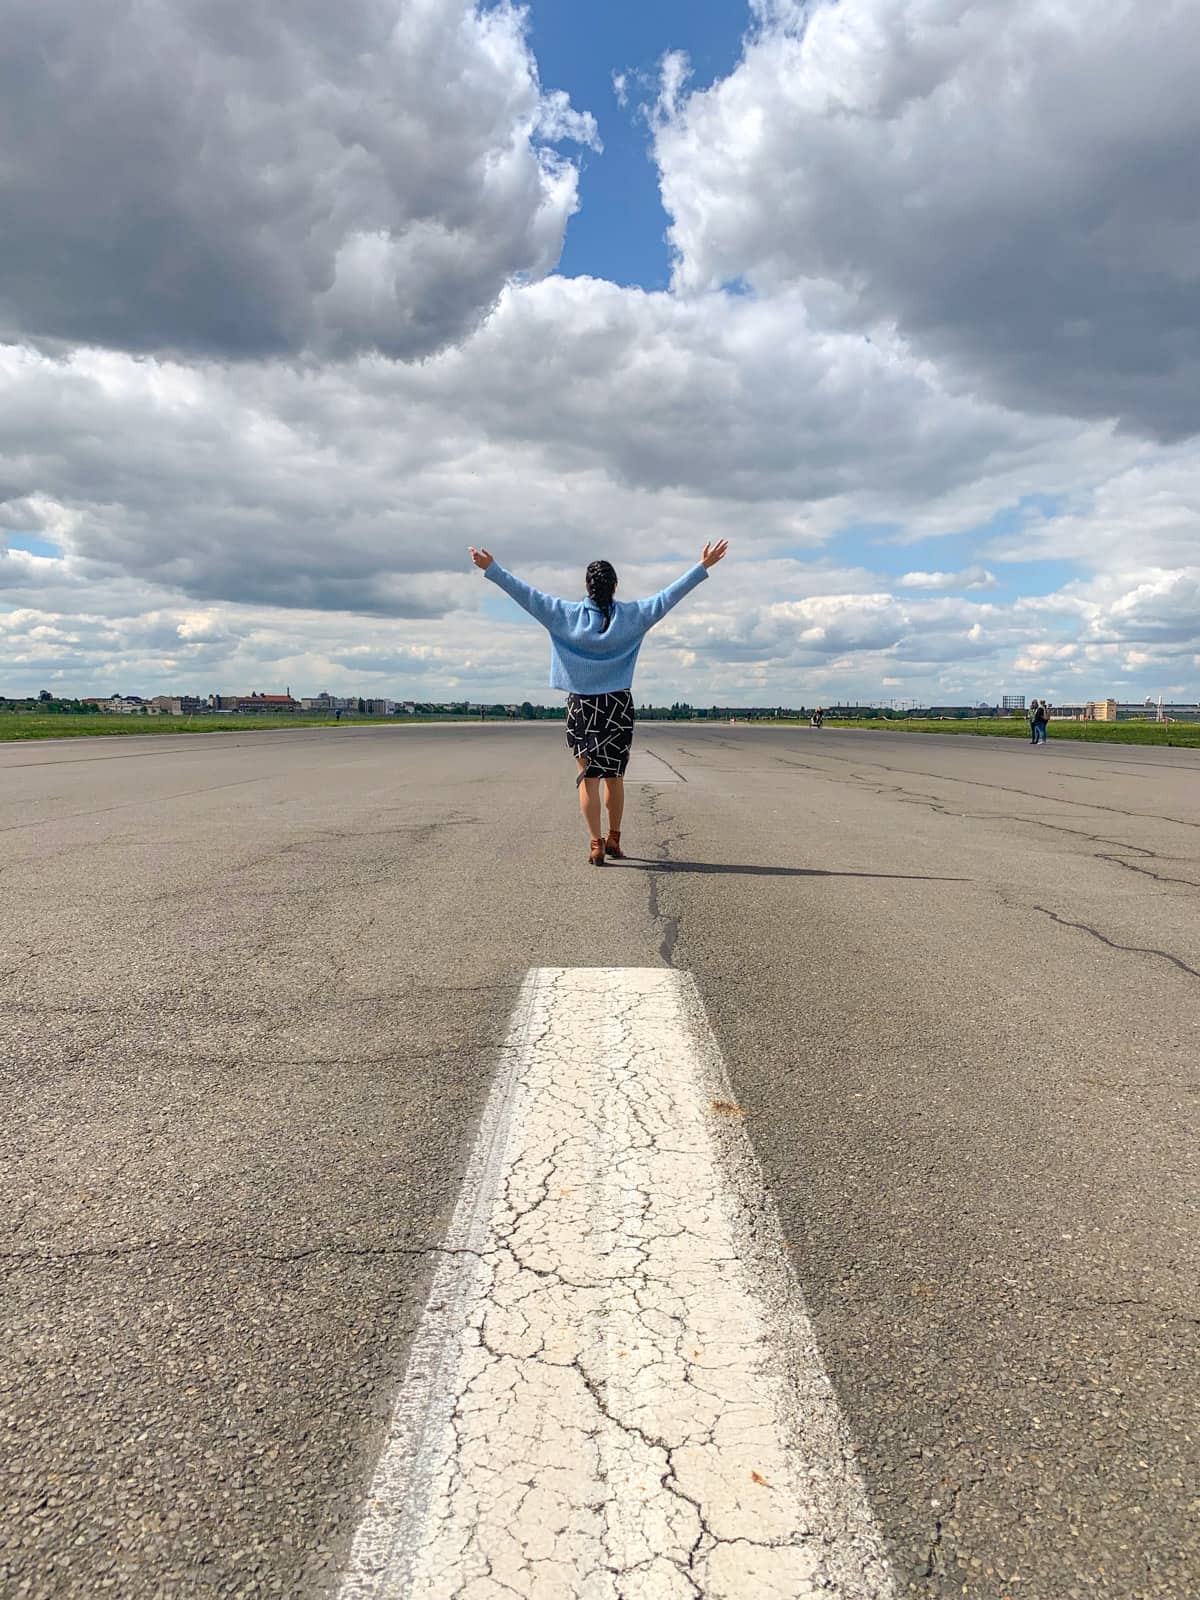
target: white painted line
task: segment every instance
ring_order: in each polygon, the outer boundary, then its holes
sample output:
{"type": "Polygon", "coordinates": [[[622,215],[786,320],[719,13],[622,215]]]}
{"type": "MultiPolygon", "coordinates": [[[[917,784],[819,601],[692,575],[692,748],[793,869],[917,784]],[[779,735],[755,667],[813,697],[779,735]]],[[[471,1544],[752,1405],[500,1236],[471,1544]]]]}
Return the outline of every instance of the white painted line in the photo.
{"type": "Polygon", "coordinates": [[[777,1225],[690,978],[670,969],[542,969],[528,975],[458,1206],[340,1592],[341,1600],[792,1600],[812,1595],[889,1600],[894,1592],[842,1418],[819,1358],[777,1225]]]}

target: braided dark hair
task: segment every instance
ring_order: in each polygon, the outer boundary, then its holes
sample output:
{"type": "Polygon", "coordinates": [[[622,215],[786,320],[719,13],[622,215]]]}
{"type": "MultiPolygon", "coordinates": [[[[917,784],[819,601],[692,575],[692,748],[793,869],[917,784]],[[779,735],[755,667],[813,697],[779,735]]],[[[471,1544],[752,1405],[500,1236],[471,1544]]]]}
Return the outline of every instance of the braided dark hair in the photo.
{"type": "Polygon", "coordinates": [[[606,631],[611,622],[614,592],[617,584],[617,574],[612,565],[606,560],[595,560],[586,569],[586,586],[589,599],[601,610],[604,616],[604,623],[601,631],[606,631]]]}

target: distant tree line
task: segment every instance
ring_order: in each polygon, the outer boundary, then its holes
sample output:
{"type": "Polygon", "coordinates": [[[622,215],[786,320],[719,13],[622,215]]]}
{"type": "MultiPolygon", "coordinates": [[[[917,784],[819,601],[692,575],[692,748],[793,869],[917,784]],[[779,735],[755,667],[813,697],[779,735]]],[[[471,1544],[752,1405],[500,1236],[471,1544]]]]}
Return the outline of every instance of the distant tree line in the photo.
{"type": "MultiPolygon", "coordinates": [[[[562,704],[542,705],[524,701],[519,704],[464,702],[398,702],[395,715],[402,716],[496,720],[562,720],[566,711],[562,704]]],[[[637,709],[640,721],[670,720],[759,721],[807,719],[817,705],[796,707],[715,705],[697,708],[688,702],[675,701],[668,705],[643,704],[637,709]]],[[[902,709],[889,706],[824,702],[822,707],[827,718],[842,720],[873,719],[941,718],[950,719],[1011,716],[1024,717],[1024,711],[1003,711],[989,706],[936,706],[902,709]]],[[[103,715],[103,707],[76,697],[56,696],[44,688],[36,696],[8,697],[0,694],[0,712],[35,712],[51,715],[103,715]]],[[[367,714],[368,700],[357,697],[357,713],[367,714]]]]}
{"type": "Polygon", "coordinates": [[[86,704],[83,700],[69,697],[56,697],[46,690],[42,690],[36,697],[12,698],[0,695],[0,712],[37,712],[41,714],[100,715],[99,706],[86,704]]]}

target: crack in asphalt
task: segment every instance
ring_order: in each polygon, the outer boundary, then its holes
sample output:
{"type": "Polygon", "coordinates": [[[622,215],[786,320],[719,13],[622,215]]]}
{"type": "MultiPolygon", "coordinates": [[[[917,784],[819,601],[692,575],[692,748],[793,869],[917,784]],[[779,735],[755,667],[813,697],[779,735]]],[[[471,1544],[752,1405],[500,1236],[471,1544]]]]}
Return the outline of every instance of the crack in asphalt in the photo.
{"type": "MultiPolygon", "coordinates": [[[[1200,890],[1195,880],[1157,871],[1140,863],[1149,860],[1171,859],[1148,847],[1101,835],[1029,814],[1003,814],[957,810],[939,798],[895,784],[882,784],[876,779],[857,773],[848,773],[849,779],[879,796],[892,798],[899,803],[921,806],[936,814],[954,818],[1019,824],[1067,835],[1092,844],[1107,845],[1111,849],[1091,851],[1092,858],[1150,878],[1158,882],[1200,890]]],[[[1190,975],[1197,975],[1196,970],[1169,952],[1144,947],[1120,945],[1086,923],[1067,923],[1065,919],[1055,916],[1056,921],[1088,931],[1113,948],[1160,956],[1190,975]]],[[[820,777],[833,778],[817,766],[785,757],[775,757],[779,764],[802,767],[820,777]]],[[[1082,809],[1119,810],[1113,807],[1098,807],[1089,802],[1056,801],[1051,796],[1040,796],[1056,804],[1073,804],[1082,809]]],[[[1131,819],[1154,814],[1122,812],[1131,819]]],[[[1174,823],[1180,820],[1162,817],[1157,819],[1174,823]]],[[[1005,786],[980,784],[979,787],[1000,788],[1005,786]]],[[[965,783],[975,780],[953,779],[965,783]]]]}
{"type": "Polygon", "coordinates": [[[1058,925],[1083,931],[1109,948],[1120,952],[1141,954],[1161,959],[1171,964],[1188,976],[1200,979],[1200,971],[1173,954],[1158,948],[1123,944],[1111,938],[1098,929],[1087,923],[1066,918],[1041,905],[1033,904],[1027,908],[1048,917],[1058,925]]]}
{"type": "MultiPolygon", "coordinates": [[[[915,769],[896,768],[882,762],[874,762],[862,757],[839,756],[822,753],[817,759],[838,761],[848,766],[877,768],[900,777],[925,777],[940,782],[956,783],[971,787],[1012,794],[1053,805],[1067,805],[1082,809],[1104,811],[1134,820],[1157,820],[1179,826],[1200,829],[1200,822],[1161,814],[1136,811],[1089,801],[1061,799],[1057,797],[1002,784],[915,769]]],[[[780,756],[771,758],[781,764],[805,767],[820,774],[824,770],[810,763],[780,756]]]]}
{"type": "Polygon", "coordinates": [[[148,796],[91,810],[68,813],[55,817],[40,818],[0,827],[0,832],[16,831],[55,825],[59,823],[108,814],[126,809],[156,805],[179,799],[235,788],[240,788],[269,781],[275,774],[267,774],[257,777],[160,795],[148,796]]]}
{"type": "MultiPolygon", "coordinates": [[[[361,828],[311,828],[302,836],[231,864],[216,875],[216,883],[231,883],[260,867],[273,865],[285,857],[310,851],[335,842],[386,840],[407,836],[418,846],[446,830],[473,825],[479,821],[477,815],[461,813],[451,813],[434,819],[361,828]]],[[[150,904],[211,894],[214,882],[210,881],[192,888],[165,891],[148,897],[144,903],[150,904]]],[[[318,891],[335,892],[344,885],[340,876],[318,887],[318,891]]]]}
{"type": "MultiPolygon", "coordinates": [[[[680,919],[663,913],[660,903],[660,885],[663,874],[652,866],[648,872],[648,910],[651,923],[663,929],[658,951],[665,965],[672,968],[675,964],[674,955],[680,932],[680,919]]],[[[671,846],[677,836],[680,840],[687,835],[673,836],[666,832],[668,821],[659,811],[659,794],[653,789],[646,789],[645,804],[652,822],[662,834],[655,847],[656,856],[650,859],[666,864],[671,863],[671,846]]]]}
{"type": "Polygon", "coordinates": [[[33,962],[49,959],[53,959],[54,953],[35,950],[29,950],[15,960],[15,964],[11,965],[0,971],[0,983],[12,978],[33,962]]]}
{"type": "MultiPolygon", "coordinates": [[[[1157,872],[1151,869],[1127,860],[1120,856],[1101,852],[1095,855],[1095,859],[1104,861],[1120,866],[1129,871],[1137,873],[1159,882],[1180,884],[1196,889],[1200,889],[1200,884],[1194,880],[1157,872]]],[[[1143,850],[1141,853],[1153,859],[1164,859],[1153,852],[1143,850]]]]}
{"type": "Polygon", "coordinates": [[[1039,1303],[1056,1309],[1089,1314],[1099,1311],[1122,1309],[1135,1310],[1167,1322],[1177,1322],[1200,1328],[1200,1314],[1195,1314],[1150,1300],[1136,1297],[1100,1297],[1077,1300],[1057,1300],[1038,1295],[1039,1303]]]}
{"type": "MultiPolygon", "coordinates": [[[[353,1012],[358,1016],[370,1011],[398,1011],[402,1002],[418,996],[436,996],[459,994],[488,994],[511,997],[512,981],[465,983],[418,983],[414,974],[403,987],[390,987],[383,993],[357,994],[350,998],[343,995],[316,992],[308,998],[310,1014],[353,1012]]],[[[114,1018],[118,1025],[117,1031],[128,1029],[130,1013],[128,1004],[81,1000],[60,1004],[47,1000],[28,1002],[18,999],[5,1000],[5,1008],[11,1013],[38,1016],[85,1016],[114,1018]]],[[[231,1005],[222,993],[220,1014],[223,1023],[230,1026],[255,1026],[279,1021],[261,1005],[245,1008],[231,1005]]],[[[153,1014],[209,1022],[213,1013],[196,1005],[171,1004],[174,996],[167,994],[157,998],[153,1014]]]]}
{"type": "Polygon", "coordinates": [[[1200,1084],[1187,1083],[1170,1079],[1121,1080],[1092,1076],[1081,1076],[1074,1080],[1078,1083],[1110,1090],[1117,1093],[1139,1094],[1148,1090],[1166,1090],[1177,1093],[1192,1094],[1200,1093],[1200,1084]]]}
{"type": "Polygon", "coordinates": [[[454,1248],[437,1245],[417,1246],[353,1246],[345,1244],[326,1243],[293,1250],[271,1251],[231,1245],[217,1240],[162,1240],[104,1246],[93,1246],[60,1252],[35,1250],[0,1251],[0,1262],[12,1265],[36,1264],[57,1265],[79,1260],[120,1260],[142,1255],[171,1258],[202,1254],[238,1260],[254,1260],[284,1264],[325,1255],[351,1258],[378,1257],[476,1256],[478,1252],[464,1248],[454,1248]]]}
{"type": "Polygon", "coordinates": [[[939,1578],[946,1576],[947,1571],[943,1558],[943,1544],[947,1527],[957,1511],[959,1501],[964,1493],[979,1486],[986,1481],[986,1473],[962,1479],[948,1491],[948,1503],[943,1507],[939,1506],[939,1515],[935,1518],[927,1556],[926,1567],[922,1577],[939,1578]]]}

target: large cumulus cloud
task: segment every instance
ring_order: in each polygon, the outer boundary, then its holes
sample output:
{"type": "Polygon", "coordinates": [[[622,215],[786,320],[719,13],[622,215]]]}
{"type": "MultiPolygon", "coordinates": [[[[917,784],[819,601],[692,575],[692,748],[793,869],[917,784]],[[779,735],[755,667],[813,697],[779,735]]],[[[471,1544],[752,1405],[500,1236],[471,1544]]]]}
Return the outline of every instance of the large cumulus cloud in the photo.
{"type": "Polygon", "coordinates": [[[144,0],[5,0],[0,7],[0,178],[0,337],[225,357],[377,350],[399,358],[421,357],[469,333],[512,278],[538,278],[555,267],[576,197],[576,168],[554,152],[559,138],[595,140],[594,122],[540,87],[521,12],[505,5],[482,11],[470,0],[144,0]]]}
{"type": "Polygon", "coordinates": [[[669,73],[656,144],[681,289],[696,290],[740,279],[769,294],[788,284],[824,285],[848,321],[893,326],[970,386],[1024,408],[1120,418],[1128,427],[1168,440],[1200,431],[1200,207],[1195,155],[1200,146],[1200,33],[1194,1],[996,0],[760,0],[761,25],[735,72],[703,93],[680,93],[677,62],[669,73]]]}
{"type": "Polygon", "coordinates": [[[638,686],[649,699],[808,701],[893,691],[937,699],[1029,692],[1112,693],[1125,673],[1152,689],[1200,666],[1195,561],[1200,495],[1196,445],[1138,436],[1187,433],[1195,339],[1182,314],[1195,281],[1174,156],[1192,110],[1176,102],[1180,7],[1166,0],[1135,39],[1121,0],[1080,28],[1082,0],[843,0],[839,6],[763,0],[742,62],[722,85],[688,98],[683,60],[668,64],[656,138],[680,261],[673,294],[549,274],[575,197],[576,172],[551,153],[562,136],[593,140],[592,124],[540,88],[517,12],[441,0],[312,1],[118,0],[0,0],[11,26],[0,32],[0,200],[19,224],[0,239],[0,319],[21,342],[0,350],[0,689],[314,689],[509,700],[541,697],[545,642],[465,565],[465,543],[485,544],[544,588],[577,593],[583,561],[603,552],[618,562],[627,594],[658,588],[712,536],[732,534],[736,556],[655,634],[638,686]],[[1128,83],[1101,93],[1124,40],[1128,83]],[[1157,107],[1134,94],[1155,59],[1157,107]],[[1015,600],[1012,563],[1036,599],[1015,600]]]}
{"type": "Polygon", "coordinates": [[[413,366],[376,359],[303,370],[282,363],[194,367],[87,350],[61,361],[31,352],[0,352],[0,527],[50,539],[88,574],[148,579],[189,598],[422,619],[454,608],[466,543],[485,544],[558,580],[602,549],[622,561],[651,548],[691,559],[706,539],[737,527],[742,557],[766,557],[776,546],[817,546],[848,520],[888,517],[922,528],[960,527],[1036,486],[1075,487],[1116,452],[1106,434],[1036,425],[992,405],[964,402],[940,388],[930,371],[854,336],[810,330],[798,302],[767,304],[716,295],[694,303],[585,280],[556,280],[505,295],[486,327],[464,347],[413,366]]]}
{"type": "MultiPolygon", "coordinates": [[[[1055,633],[1055,616],[1012,619],[1001,607],[890,598],[880,572],[836,567],[820,551],[848,523],[886,519],[908,535],[961,529],[1038,487],[1083,501],[1098,472],[1136,468],[1137,445],[1094,430],[1030,419],[946,392],[931,368],[886,345],[809,325],[799,298],[673,297],[557,278],[504,294],[492,318],[467,344],[415,365],[372,358],[315,367],[270,362],[195,366],[87,350],[59,360],[32,351],[0,353],[0,531],[36,536],[64,551],[59,562],[13,553],[0,568],[0,591],[25,619],[0,638],[13,687],[118,681],[127,686],[210,688],[252,682],[525,699],[545,681],[544,647],[515,615],[479,614],[487,593],[465,561],[465,543],[485,544],[546,589],[575,593],[584,561],[602,552],[616,559],[629,593],[660,587],[712,537],[733,533],[738,558],[657,636],[642,679],[647,694],[801,701],[825,684],[838,693],[876,693],[882,676],[932,685],[970,660],[981,693],[996,681],[1013,638],[1035,642],[1055,633]]],[[[936,587],[968,589],[979,575],[967,568],[936,587]]]]}

